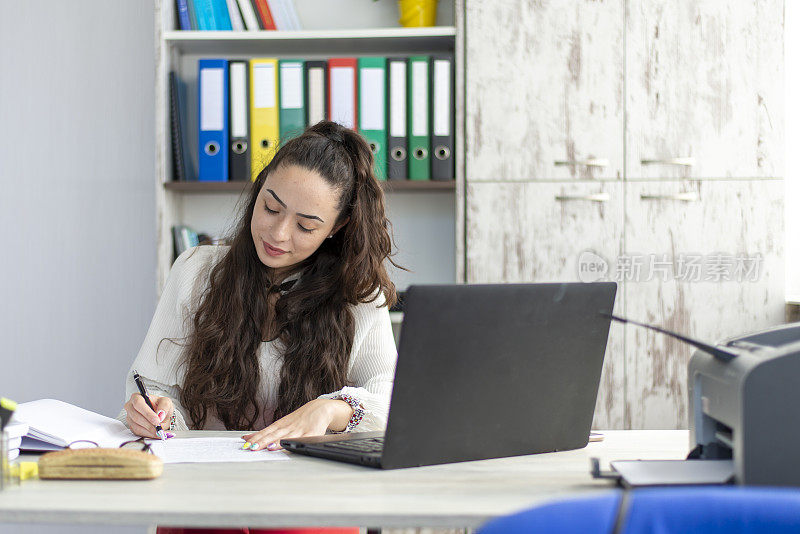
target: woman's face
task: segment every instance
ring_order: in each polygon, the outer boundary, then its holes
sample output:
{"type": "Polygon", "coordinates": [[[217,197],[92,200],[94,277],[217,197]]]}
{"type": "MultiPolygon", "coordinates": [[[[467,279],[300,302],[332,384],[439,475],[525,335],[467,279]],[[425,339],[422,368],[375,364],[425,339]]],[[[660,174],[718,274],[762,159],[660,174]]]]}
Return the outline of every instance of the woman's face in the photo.
{"type": "Polygon", "coordinates": [[[251,231],[258,257],[264,265],[277,269],[279,273],[287,268],[297,264],[312,255],[330,234],[335,232],[334,226],[338,213],[339,194],[319,173],[294,165],[281,165],[267,177],[258,196],[251,221],[251,231]]]}

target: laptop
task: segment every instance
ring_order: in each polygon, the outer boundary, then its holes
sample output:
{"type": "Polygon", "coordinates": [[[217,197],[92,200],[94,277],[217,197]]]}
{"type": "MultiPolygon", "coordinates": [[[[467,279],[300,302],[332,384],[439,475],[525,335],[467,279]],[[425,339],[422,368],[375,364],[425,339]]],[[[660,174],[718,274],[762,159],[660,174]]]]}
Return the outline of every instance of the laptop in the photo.
{"type": "Polygon", "coordinates": [[[357,432],[281,440],[283,448],[298,453],[386,469],[401,468],[584,448],[588,442],[608,337],[610,317],[616,292],[615,282],[588,283],[497,284],[485,285],[417,285],[407,289],[390,410],[385,432],[357,432]]]}

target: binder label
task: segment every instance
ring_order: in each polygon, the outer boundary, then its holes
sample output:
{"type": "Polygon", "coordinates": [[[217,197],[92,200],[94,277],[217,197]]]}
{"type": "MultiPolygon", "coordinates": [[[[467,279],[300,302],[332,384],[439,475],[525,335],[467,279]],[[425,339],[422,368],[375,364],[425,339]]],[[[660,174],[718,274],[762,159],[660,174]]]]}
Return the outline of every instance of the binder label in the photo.
{"type": "Polygon", "coordinates": [[[412,65],[412,96],[413,100],[412,119],[412,124],[411,128],[413,136],[425,136],[429,135],[428,120],[428,65],[426,62],[414,62],[412,65]]]}
{"type": "Polygon", "coordinates": [[[230,68],[230,83],[231,93],[230,97],[231,113],[231,136],[235,138],[242,138],[247,137],[247,120],[246,122],[247,110],[246,63],[231,63],[230,68]]]}
{"type": "Polygon", "coordinates": [[[406,137],[406,132],[407,113],[406,104],[406,85],[407,81],[406,74],[406,62],[395,61],[390,63],[390,77],[391,81],[390,94],[391,107],[390,112],[390,136],[395,137],[406,137]]]}
{"type": "Polygon", "coordinates": [[[362,114],[360,118],[362,130],[385,130],[385,73],[384,69],[378,68],[362,68],[360,71],[360,91],[359,91],[362,114]]]}
{"type": "Polygon", "coordinates": [[[281,108],[286,109],[302,109],[304,100],[303,87],[303,65],[299,63],[286,63],[281,65],[281,77],[280,81],[281,101],[281,108]]]}
{"type": "Polygon", "coordinates": [[[348,128],[355,129],[354,121],[355,117],[354,102],[355,87],[354,84],[354,73],[352,68],[346,67],[333,67],[331,70],[331,116],[332,120],[348,128]]]}
{"type": "Polygon", "coordinates": [[[450,62],[446,60],[434,60],[434,91],[433,128],[435,136],[450,136],[450,62]]]}
{"type": "Polygon", "coordinates": [[[223,129],[224,119],[223,101],[224,83],[224,69],[220,68],[205,68],[201,70],[201,81],[200,79],[202,100],[201,109],[201,130],[206,130],[219,131],[223,129]]]}
{"type": "Polygon", "coordinates": [[[253,69],[254,77],[253,83],[254,91],[253,99],[255,108],[276,108],[276,96],[275,69],[273,64],[256,64],[253,69]]]}
{"type": "Polygon", "coordinates": [[[310,68],[308,73],[309,81],[309,107],[308,111],[309,125],[313,125],[325,119],[325,102],[324,69],[320,68],[310,68]]]}

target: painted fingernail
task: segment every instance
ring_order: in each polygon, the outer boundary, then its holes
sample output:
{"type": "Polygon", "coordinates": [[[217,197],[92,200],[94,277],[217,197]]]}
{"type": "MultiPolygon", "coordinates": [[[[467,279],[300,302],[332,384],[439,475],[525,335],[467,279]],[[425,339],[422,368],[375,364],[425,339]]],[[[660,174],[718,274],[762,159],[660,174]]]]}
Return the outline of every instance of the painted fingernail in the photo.
{"type": "Polygon", "coordinates": [[[266,447],[270,450],[274,450],[277,449],[279,445],[277,443],[273,443],[266,447]]]}
{"type": "Polygon", "coordinates": [[[251,443],[247,442],[245,442],[242,447],[242,449],[249,449],[251,447],[251,443]]]}
{"type": "Polygon", "coordinates": [[[174,436],[176,435],[170,432],[165,432],[166,437],[167,439],[176,437],[174,436]]]}
{"type": "Polygon", "coordinates": [[[162,411],[159,411],[157,415],[158,415],[159,420],[163,421],[163,420],[165,416],[165,411],[161,410],[162,411]]]}
{"type": "Polygon", "coordinates": [[[259,448],[259,444],[258,443],[254,443],[250,445],[250,450],[257,450],[259,448]]]}

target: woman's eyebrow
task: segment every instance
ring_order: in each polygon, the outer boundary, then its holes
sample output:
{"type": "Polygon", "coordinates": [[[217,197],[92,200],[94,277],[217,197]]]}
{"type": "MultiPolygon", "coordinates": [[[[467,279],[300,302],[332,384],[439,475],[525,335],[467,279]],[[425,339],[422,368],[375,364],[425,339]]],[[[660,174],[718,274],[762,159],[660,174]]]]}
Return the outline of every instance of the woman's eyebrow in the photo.
{"type": "Polygon", "coordinates": [[[311,219],[315,219],[323,223],[325,222],[319,217],[314,215],[303,214],[301,213],[297,213],[298,216],[305,218],[311,219]]]}
{"type": "Polygon", "coordinates": [[[267,193],[268,191],[282,207],[287,208],[286,204],[278,197],[274,191],[270,189],[266,189],[267,193]]]}
{"type": "MultiPolygon", "coordinates": [[[[287,208],[286,204],[278,197],[274,191],[270,189],[265,190],[272,195],[275,199],[282,207],[287,208]]],[[[311,219],[315,219],[323,223],[325,222],[318,216],[299,213],[295,214],[301,217],[311,219]]]]}

